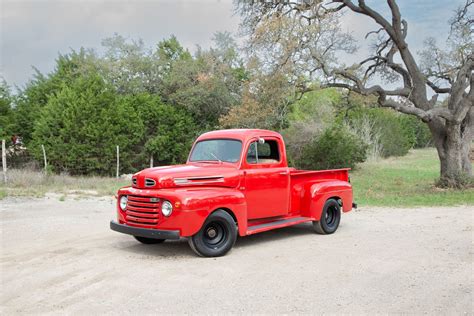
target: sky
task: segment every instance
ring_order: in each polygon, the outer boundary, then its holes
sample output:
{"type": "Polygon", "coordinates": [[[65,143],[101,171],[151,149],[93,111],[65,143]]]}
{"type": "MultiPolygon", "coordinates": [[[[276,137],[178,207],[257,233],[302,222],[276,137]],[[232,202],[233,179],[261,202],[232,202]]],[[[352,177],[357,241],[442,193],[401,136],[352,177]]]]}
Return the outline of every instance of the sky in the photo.
{"type": "MultiPolygon", "coordinates": [[[[0,0],[0,15],[1,19],[0,32],[0,74],[9,85],[22,88],[34,73],[33,66],[44,74],[54,70],[55,60],[59,53],[67,53],[72,49],[76,50],[81,47],[92,48],[100,51],[102,39],[109,37],[116,33],[131,39],[143,39],[146,45],[150,47],[174,34],[183,46],[194,52],[197,45],[209,48],[214,33],[218,31],[227,31],[238,36],[240,17],[235,14],[232,0],[54,0],[0,0]]],[[[449,32],[448,20],[459,5],[463,4],[465,0],[398,0],[402,14],[409,23],[408,44],[416,52],[422,48],[421,43],[429,36],[440,36],[440,42],[444,42],[449,32]]],[[[355,38],[360,38],[375,27],[365,19],[350,13],[344,17],[343,27],[354,34],[355,38]]],[[[386,2],[381,0],[367,0],[368,4],[384,12],[388,12],[386,2]]],[[[362,48],[359,54],[363,54],[362,48]]]]}

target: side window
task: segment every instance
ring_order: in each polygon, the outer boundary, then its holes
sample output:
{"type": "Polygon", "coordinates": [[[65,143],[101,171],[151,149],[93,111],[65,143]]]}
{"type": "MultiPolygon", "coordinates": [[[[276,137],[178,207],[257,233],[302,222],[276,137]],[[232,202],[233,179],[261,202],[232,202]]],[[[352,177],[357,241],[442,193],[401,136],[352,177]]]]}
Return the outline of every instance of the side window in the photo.
{"type": "Polygon", "coordinates": [[[247,153],[247,162],[251,164],[261,164],[278,163],[280,160],[279,150],[277,141],[273,140],[266,140],[262,143],[256,141],[252,142],[247,153]]]}

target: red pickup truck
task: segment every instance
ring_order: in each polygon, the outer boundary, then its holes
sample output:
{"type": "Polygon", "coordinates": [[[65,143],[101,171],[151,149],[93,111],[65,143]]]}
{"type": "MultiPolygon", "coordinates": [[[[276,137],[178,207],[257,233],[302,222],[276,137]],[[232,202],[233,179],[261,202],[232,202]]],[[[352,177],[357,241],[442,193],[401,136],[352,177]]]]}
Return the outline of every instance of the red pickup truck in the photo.
{"type": "Polygon", "coordinates": [[[350,211],[355,206],[347,169],[312,171],[298,170],[288,167],[284,142],[280,134],[272,131],[253,129],[235,129],[208,132],[198,137],[191,150],[186,164],[145,169],[133,175],[132,185],[119,189],[117,197],[117,221],[110,221],[110,229],[133,236],[141,243],[152,244],[187,236],[191,248],[199,255],[209,257],[222,256],[232,248],[238,235],[245,236],[311,221],[317,234],[332,234],[337,230],[342,212],[350,211]]]}

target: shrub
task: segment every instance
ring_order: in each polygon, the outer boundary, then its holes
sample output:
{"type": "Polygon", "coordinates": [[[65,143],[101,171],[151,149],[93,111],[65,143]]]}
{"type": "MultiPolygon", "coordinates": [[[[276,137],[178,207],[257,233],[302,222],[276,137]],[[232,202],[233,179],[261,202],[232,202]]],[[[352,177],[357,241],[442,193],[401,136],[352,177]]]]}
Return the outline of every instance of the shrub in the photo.
{"type": "Polygon", "coordinates": [[[400,114],[388,109],[374,108],[360,108],[353,111],[350,111],[345,119],[345,123],[349,125],[351,130],[358,135],[364,132],[361,130],[365,126],[370,125],[372,131],[370,140],[363,138],[367,142],[370,148],[371,156],[375,147],[382,157],[399,156],[406,155],[410,149],[416,146],[417,142],[416,122],[413,122],[411,117],[403,114],[400,114]]]}
{"type": "Polygon", "coordinates": [[[305,169],[314,169],[349,168],[354,168],[356,164],[365,161],[368,147],[362,140],[355,135],[347,131],[343,126],[338,125],[334,125],[324,130],[320,136],[312,141],[304,148],[300,159],[297,163],[298,166],[305,169]]]}
{"type": "MultiPolygon", "coordinates": [[[[42,159],[41,145],[45,146],[49,163],[56,172],[68,172],[72,174],[113,174],[116,152],[116,145],[120,146],[122,162],[126,163],[129,159],[134,141],[142,136],[144,132],[143,124],[135,110],[129,104],[122,102],[117,102],[114,91],[97,75],[92,74],[77,79],[67,86],[63,87],[56,95],[50,97],[47,103],[43,108],[34,128],[33,139],[30,148],[33,154],[38,160],[42,159]]],[[[125,164],[122,169],[130,169],[125,164]]]]}
{"type": "Polygon", "coordinates": [[[333,89],[324,89],[304,94],[301,98],[291,105],[291,111],[288,113],[289,127],[281,132],[285,140],[289,165],[297,165],[302,153],[304,147],[308,145],[308,141],[317,137],[322,134],[326,127],[330,126],[334,123],[335,109],[335,104],[340,103],[341,96],[337,90],[333,89]]]}
{"type": "Polygon", "coordinates": [[[411,132],[412,142],[413,148],[424,148],[430,146],[433,144],[432,140],[432,136],[430,131],[428,125],[416,117],[407,115],[402,115],[401,120],[402,124],[405,130],[411,132]]]}
{"type": "Polygon", "coordinates": [[[30,148],[36,159],[42,160],[41,144],[45,146],[48,162],[54,171],[76,174],[114,175],[115,171],[116,153],[116,146],[120,146],[120,172],[125,173],[134,172],[149,166],[149,159],[152,155],[156,165],[179,163],[184,161],[196,130],[192,117],[184,110],[163,103],[159,97],[145,93],[134,95],[121,96],[98,75],[93,73],[84,75],[69,84],[48,99],[36,123],[30,148]]]}
{"type": "Polygon", "coordinates": [[[121,102],[131,104],[138,113],[144,125],[145,130],[142,139],[137,139],[136,156],[134,164],[138,170],[148,166],[148,158],[153,155],[155,165],[166,165],[180,163],[185,161],[191,145],[194,140],[197,129],[196,125],[190,113],[185,110],[170,105],[164,104],[158,96],[145,93],[137,95],[123,97],[121,102]]]}

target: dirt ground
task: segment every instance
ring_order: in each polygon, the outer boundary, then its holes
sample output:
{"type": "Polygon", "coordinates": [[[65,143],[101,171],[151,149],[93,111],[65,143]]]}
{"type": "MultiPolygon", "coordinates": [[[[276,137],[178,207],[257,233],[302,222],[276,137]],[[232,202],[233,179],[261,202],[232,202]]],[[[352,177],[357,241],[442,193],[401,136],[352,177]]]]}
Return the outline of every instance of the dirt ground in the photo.
{"type": "Polygon", "coordinates": [[[234,249],[225,257],[213,259],[196,257],[184,239],[159,245],[142,245],[129,236],[109,230],[109,220],[114,217],[113,200],[108,198],[68,199],[61,201],[55,196],[41,199],[6,199],[0,201],[1,237],[1,314],[59,313],[77,314],[242,313],[398,313],[473,314],[473,207],[397,209],[365,208],[344,215],[338,231],[334,235],[322,236],[314,234],[309,223],[238,239],[234,249]]]}

